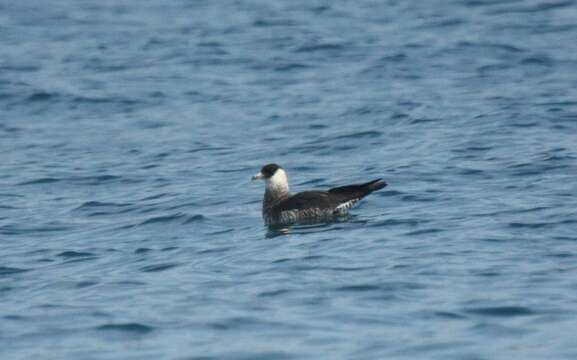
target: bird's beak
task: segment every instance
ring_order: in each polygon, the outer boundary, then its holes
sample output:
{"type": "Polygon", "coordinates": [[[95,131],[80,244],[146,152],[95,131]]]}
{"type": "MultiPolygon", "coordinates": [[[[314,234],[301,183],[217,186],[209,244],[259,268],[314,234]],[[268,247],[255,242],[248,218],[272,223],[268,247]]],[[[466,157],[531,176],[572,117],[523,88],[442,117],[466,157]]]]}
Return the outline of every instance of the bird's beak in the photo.
{"type": "Polygon", "coordinates": [[[252,177],[252,181],[259,180],[263,178],[263,174],[260,172],[256,174],[256,175],[252,177]]]}

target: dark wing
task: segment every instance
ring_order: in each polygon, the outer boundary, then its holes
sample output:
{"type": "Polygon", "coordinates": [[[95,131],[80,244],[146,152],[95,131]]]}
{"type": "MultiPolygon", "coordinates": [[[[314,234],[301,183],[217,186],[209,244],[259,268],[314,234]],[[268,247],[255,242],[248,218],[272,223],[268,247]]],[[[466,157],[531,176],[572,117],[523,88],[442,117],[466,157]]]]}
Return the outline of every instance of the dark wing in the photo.
{"type": "Polygon", "coordinates": [[[337,206],[328,192],[316,191],[306,191],[290,196],[289,198],[274,206],[274,210],[279,212],[293,210],[300,210],[313,208],[322,209],[331,209],[337,206]]]}
{"type": "Polygon", "coordinates": [[[367,183],[355,185],[350,185],[341,187],[333,188],[328,191],[329,196],[338,204],[345,203],[349,201],[359,200],[366,196],[372,192],[384,188],[387,184],[381,179],[377,179],[367,183]]]}
{"type": "Polygon", "coordinates": [[[334,210],[340,205],[353,201],[356,202],[372,192],[384,188],[386,184],[381,178],[364,184],[344,186],[331,189],[327,192],[319,191],[309,191],[297,193],[273,207],[275,212],[279,212],[291,210],[316,209],[327,210],[334,210]]]}

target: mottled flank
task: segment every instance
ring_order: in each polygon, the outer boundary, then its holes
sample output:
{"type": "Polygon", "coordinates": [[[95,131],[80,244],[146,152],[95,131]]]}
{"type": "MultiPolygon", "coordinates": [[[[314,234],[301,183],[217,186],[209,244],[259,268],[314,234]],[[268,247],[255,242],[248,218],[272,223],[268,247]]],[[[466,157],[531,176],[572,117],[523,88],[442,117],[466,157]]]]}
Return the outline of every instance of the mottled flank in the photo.
{"type": "Polygon", "coordinates": [[[575,0],[353,0],[187,0],[165,1],[119,0],[0,0],[0,360],[244,360],[251,359],[454,360],[577,360],[577,4],[575,0]],[[323,193],[332,186],[384,178],[390,185],[359,202],[345,200],[329,210],[312,206],[313,225],[284,208],[278,214],[292,225],[262,226],[262,186],[247,179],[269,161],[287,167],[293,194],[305,190],[323,193]],[[325,215],[338,221],[316,221],[325,215]]]}

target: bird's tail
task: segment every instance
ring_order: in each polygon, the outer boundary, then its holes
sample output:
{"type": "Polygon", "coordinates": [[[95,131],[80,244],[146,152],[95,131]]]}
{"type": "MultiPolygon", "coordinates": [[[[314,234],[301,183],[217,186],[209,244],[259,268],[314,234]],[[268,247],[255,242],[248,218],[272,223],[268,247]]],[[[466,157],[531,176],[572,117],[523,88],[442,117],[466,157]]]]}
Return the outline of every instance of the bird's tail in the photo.
{"type": "Polygon", "coordinates": [[[388,185],[381,179],[378,179],[362,184],[344,186],[335,188],[329,190],[329,193],[338,194],[350,199],[357,198],[359,199],[371,193],[371,192],[379,190],[383,188],[388,185]]]}
{"type": "Polygon", "coordinates": [[[376,191],[381,189],[387,186],[387,183],[385,182],[381,179],[377,179],[372,181],[371,181],[362,185],[364,187],[370,192],[376,191]]]}

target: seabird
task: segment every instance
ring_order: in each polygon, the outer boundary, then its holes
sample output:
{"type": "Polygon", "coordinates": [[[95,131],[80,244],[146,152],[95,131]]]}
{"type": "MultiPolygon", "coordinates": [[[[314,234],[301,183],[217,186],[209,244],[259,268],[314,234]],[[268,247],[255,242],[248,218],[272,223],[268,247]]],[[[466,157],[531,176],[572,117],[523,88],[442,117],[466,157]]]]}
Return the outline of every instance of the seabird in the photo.
{"type": "Polygon", "coordinates": [[[365,183],[333,188],[326,191],[306,191],[291,195],[289,191],[288,178],[285,170],[277,164],[269,164],[262,167],[260,172],[253,176],[252,180],[265,179],[265,189],[262,210],[263,219],[267,225],[284,224],[317,221],[333,218],[347,213],[349,209],[370,193],[381,189],[388,185],[381,178],[365,183]]]}

